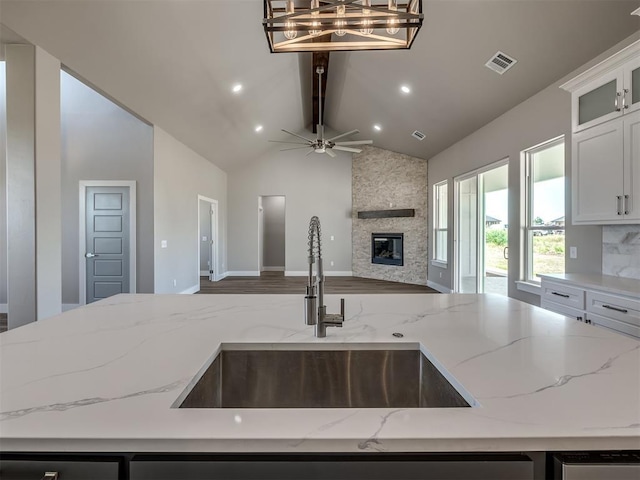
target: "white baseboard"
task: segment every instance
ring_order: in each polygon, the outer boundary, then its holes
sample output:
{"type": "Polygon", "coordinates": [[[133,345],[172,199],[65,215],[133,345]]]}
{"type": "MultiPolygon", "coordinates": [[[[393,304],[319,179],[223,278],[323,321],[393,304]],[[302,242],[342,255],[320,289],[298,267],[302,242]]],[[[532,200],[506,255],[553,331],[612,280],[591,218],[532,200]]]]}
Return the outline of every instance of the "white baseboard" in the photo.
{"type": "Polygon", "coordinates": [[[200,276],[209,277],[209,275],[210,275],[208,270],[201,270],[200,272],[200,276]]]}
{"type": "Polygon", "coordinates": [[[193,294],[199,291],[200,290],[200,286],[199,285],[195,285],[178,293],[183,294],[193,294]]]}
{"type": "Polygon", "coordinates": [[[450,294],[454,291],[450,289],[432,281],[428,280],[427,281],[427,286],[438,291],[438,292],[443,293],[450,294]]]}
{"type": "Polygon", "coordinates": [[[225,276],[260,276],[260,272],[258,271],[228,271],[225,276]]]}
{"type": "Polygon", "coordinates": [[[66,312],[67,311],[72,310],[81,306],[80,304],[62,304],[62,312],[66,312]]]}
{"type": "Polygon", "coordinates": [[[0,313],[4,314],[8,313],[8,305],[6,304],[0,304],[0,313]]]}
{"type": "Polygon", "coordinates": [[[262,269],[264,271],[285,271],[285,266],[263,266],[262,269]]]}
{"type": "MultiPolygon", "coordinates": [[[[343,276],[341,277],[349,276],[353,276],[353,271],[324,271],[324,276],[343,276]]],[[[285,276],[308,276],[308,271],[285,271],[285,276]]]]}

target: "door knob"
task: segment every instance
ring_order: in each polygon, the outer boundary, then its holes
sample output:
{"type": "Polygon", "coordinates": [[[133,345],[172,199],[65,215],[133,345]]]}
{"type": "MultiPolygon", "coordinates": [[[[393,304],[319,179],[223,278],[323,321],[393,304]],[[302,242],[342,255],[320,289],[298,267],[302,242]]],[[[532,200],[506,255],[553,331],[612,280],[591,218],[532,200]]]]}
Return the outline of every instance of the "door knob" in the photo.
{"type": "Polygon", "coordinates": [[[98,254],[90,253],[86,253],[85,256],[86,258],[90,258],[97,257],[100,255],[98,254]]]}

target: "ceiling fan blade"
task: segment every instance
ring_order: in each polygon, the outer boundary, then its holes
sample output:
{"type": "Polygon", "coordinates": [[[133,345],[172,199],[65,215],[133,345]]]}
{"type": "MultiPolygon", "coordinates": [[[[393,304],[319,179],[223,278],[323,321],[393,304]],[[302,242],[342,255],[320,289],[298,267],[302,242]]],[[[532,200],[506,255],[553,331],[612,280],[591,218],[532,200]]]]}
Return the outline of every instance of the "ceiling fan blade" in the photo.
{"type": "Polygon", "coordinates": [[[311,148],[311,150],[304,156],[307,156],[314,152],[315,150],[315,148],[311,148]]]}
{"type": "Polygon", "coordinates": [[[332,150],[331,148],[326,148],[325,151],[330,157],[335,158],[336,156],[336,155],[332,150]]]}
{"type": "Polygon", "coordinates": [[[290,142],[284,141],[268,140],[268,142],[275,143],[289,144],[300,145],[308,145],[308,144],[301,142],[290,142]]]}
{"type": "Polygon", "coordinates": [[[308,146],[295,147],[282,149],[279,151],[287,151],[292,150],[303,149],[310,148],[310,146],[306,145],[308,146]]]}
{"type": "Polygon", "coordinates": [[[286,133],[304,140],[313,144],[314,140],[309,139],[297,134],[284,129],[281,130],[286,133]]]}
{"type": "Polygon", "coordinates": [[[359,130],[355,129],[355,130],[350,131],[339,135],[335,137],[328,139],[328,141],[334,142],[335,140],[354,134],[359,133],[359,130]]]}
{"type": "Polygon", "coordinates": [[[350,152],[357,153],[361,153],[362,151],[361,149],[346,147],[345,147],[337,145],[331,148],[337,150],[350,152]]]}
{"type": "Polygon", "coordinates": [[[373,144],[373,140],[357,140],[357,141],[337,142],[335,142],[335,145],[345,146],[352,145],[364,145],[373,144]]]}

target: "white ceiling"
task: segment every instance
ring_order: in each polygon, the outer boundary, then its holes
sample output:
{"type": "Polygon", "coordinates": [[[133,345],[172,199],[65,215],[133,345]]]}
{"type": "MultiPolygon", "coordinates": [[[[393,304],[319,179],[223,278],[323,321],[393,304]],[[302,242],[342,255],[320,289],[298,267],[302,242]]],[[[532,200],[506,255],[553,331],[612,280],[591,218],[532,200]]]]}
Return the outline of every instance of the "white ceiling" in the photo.
{"type": "MultiPolygon", "coordinates": [[[[311,54],[270,54],[261,24],[263,4],[258,0],[0,0],[0,21],[26,39],[50,52],[68,67],[141,116],[159,126],[225,170],[230,170],[275,148],[267,139],[289,140],[279,129],[302,130],[310,123],[311,54]],[[245,88],[237,95],[230,90],[237,81],[245,88]],[[265,129],[258,134],[253,129],[260,123],[265,129]]],[[[424,0],[425,23],[411,51],[344,52],[331,54],[326,105],[326,124],[334,130],[343,131],[360,128],[359,138],[373,138],[375,146],[427,159],[640,29],[640,17],[630,15],[640,4],[640,0],[424,0]],[[483,66],[498,49],[516,58],[519,62],[502,77],[483,66]],[[428,135],[422,143],[409,136],[416,128],[428,135]],[[399,91],[400,84],[410,85],[413,93],[405,95],[399,91]],[[371,129],[374,122],[383,126],[379,133],[371,129]]]]}

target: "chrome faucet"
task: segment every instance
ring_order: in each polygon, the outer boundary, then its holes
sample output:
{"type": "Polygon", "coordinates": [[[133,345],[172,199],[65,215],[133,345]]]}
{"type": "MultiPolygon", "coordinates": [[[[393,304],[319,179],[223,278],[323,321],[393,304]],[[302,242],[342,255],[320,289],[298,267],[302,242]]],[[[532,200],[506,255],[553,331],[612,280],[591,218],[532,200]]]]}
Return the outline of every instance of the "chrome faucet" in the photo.
{"type": "Polygon", "coordinates": [[[308,261],[309,267],[308,286],[306,287],[305,306],[305,323],[308,325],[314,325],[316,329],[314,333],[316,337],[326,337],[326,328],[331,326],[336,327],[342,327],[344,320],[344,299],[341,299],[341,314],[326,314],[326,307],[323,303],[324,299],[324,281],[321,246],[321,230],[320,221],[317,216],[313,216],[310,221],[308,239],[308,261]],[[313,265],[316,261],[317,257],[317,266],[315,280],[313,273],[313,265]]]}

